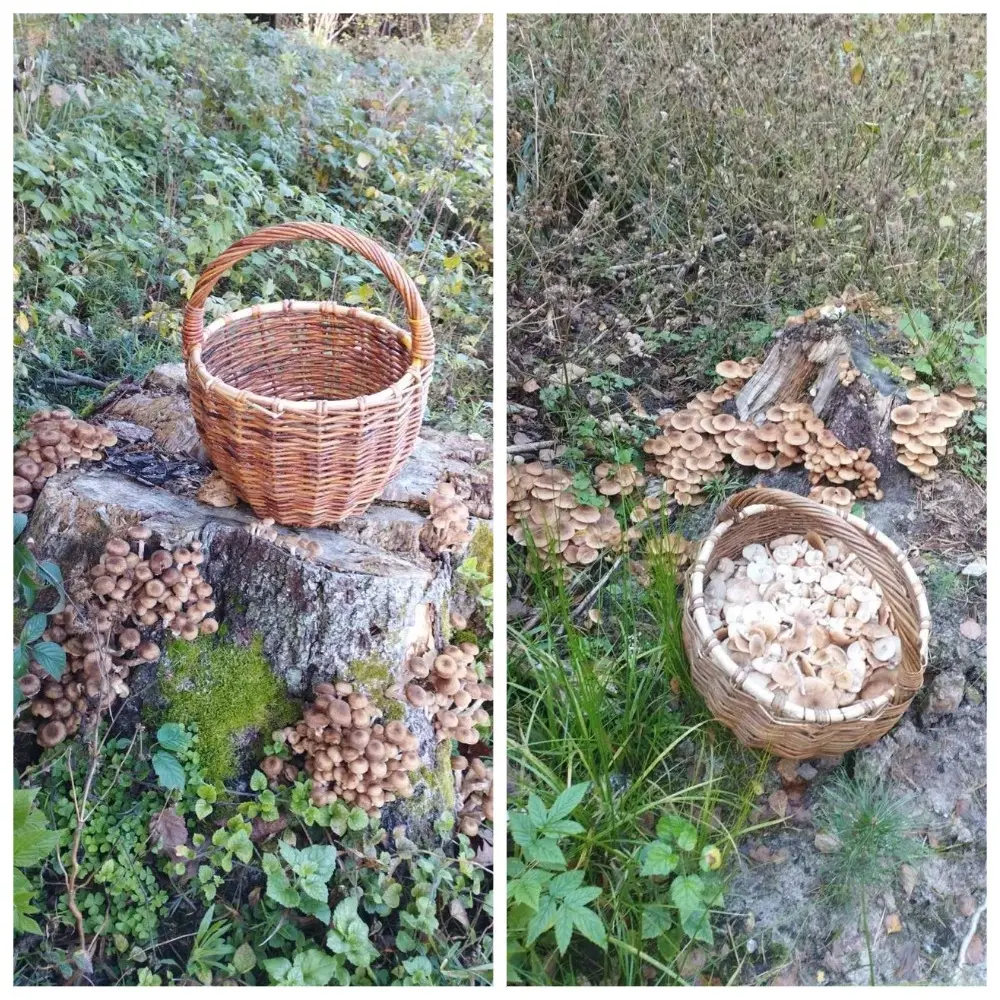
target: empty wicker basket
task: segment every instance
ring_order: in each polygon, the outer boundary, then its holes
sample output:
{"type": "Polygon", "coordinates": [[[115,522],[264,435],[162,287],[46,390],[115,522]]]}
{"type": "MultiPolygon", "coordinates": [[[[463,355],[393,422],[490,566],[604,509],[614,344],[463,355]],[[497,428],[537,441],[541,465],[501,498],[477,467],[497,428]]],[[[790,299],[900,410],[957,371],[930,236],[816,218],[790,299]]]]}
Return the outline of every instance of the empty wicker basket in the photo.
{"type": "Polygon", "coordinates": [[[411,455],[420,426],[435,352],[428,314],[413,281],[393,257],[372,240],[340,226],[317,223],[288,223],[265,228],[234,243],[200,275],[184,315],[183,340],[191,401],[199,434],[216,469],[258,516],[284,525],[309,527],[330,524],[364,511],[411,455]],[[376,265],[392,283],[405,305],[410,333],[377,315],[329,302],[286,301],[247,308],[223,317],[204,328],[204,304],[220,277],[243,257],[274,244],[305,239],[325,240],[354,252],[376,265]]]}
{"type": "Polygon", "coordinates": [[[749,489],[733,496],[718,514],[713,530],[702,543],[688,579],[683,622],[684,639],[694,683],[714,715],[747,746],[769,750],[782,758],[805,759],[822,755],[839,755],[878,739],[896,724],[923,683],[931,622],[923,587],[904,555],[892,541],[859,518],[842,513],[795,494],[773,489],[749,489]],[[879,583],[893,614],[902,652],[896,685],[889,693],[832,710],[819,710],[786,703],[775,692],[748,691],[742,685],[750,670],[736,665],[709,624],[702,588],[708,575],[721,558],[738,556],[746,545],[791,533],[804,534],[813,530],[825,539],[838,539],[863,562],[879,583]]]}

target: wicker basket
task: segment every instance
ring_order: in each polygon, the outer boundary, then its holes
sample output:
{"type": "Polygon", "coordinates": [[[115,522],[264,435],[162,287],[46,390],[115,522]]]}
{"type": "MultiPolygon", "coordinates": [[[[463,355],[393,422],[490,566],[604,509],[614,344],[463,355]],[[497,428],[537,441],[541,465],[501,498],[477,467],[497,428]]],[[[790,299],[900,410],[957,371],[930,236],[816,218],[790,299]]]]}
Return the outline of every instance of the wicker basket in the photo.
{"type": "Polygon", "coordinates": [[[184,315],[183,340],[191,401],[199,434],[216,469],[260,518],[269,517],[284,525],[310,527],[333,523],[364,511],[411,455],[418,434],[432,370],[434,343],[427,311],[412,280],[393,257],[372,240],[342,227],[317,223],[286,223],[261,230],[234,243],[201,274],[184,315]],[[303,239],[325,240],[357,253],[379,267],[400,295],[407,311],[409,333],[382,317],[329,302],[288,301],[255,306],[227,315],[204,328],[204,304],[222,274],[245,256],[273,245],[303,239]]]}
{"type": "Polygon", "coordinates": [[[768,750],[782,758],[805,759],[821,755],[838,755],[878,739],[896,724],[921,686],[927,660],[930,620],[924,589],[902,551],[889,539],[862,520],[784,490],[749,489],[733,496],[718,514],[714,528],[700,546],[695,564],[689,573],[684,609],[683,634],[694,683],[716,718],[725,725],[747,746],[768,750]],[[737,665],[726,652],[719,636],[711,630],[704,604],[704,580],[721,558],[738,556],[744,546],[790,533],[803,534],[814,530],[823,537],[840,539],[871,570],[892,610],[902,649],[897,684],[888,694],[833,710],[815,710],[785,703],[784,695],[742,687],[748,670],[737,665]]]}

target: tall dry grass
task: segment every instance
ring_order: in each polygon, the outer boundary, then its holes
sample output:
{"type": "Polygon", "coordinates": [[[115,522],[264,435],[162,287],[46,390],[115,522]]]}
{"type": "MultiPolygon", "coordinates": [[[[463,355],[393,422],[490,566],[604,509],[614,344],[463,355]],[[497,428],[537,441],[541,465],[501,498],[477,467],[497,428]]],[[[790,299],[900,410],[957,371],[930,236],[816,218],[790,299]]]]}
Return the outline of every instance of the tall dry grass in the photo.
{"type": "Polygon", "coordinates": [[[554,294],[574,302],[599,294],[636,323],[727,326],[749,319],[773,320],[783,309],[806,306],[853,283],[898,304],[927,311],[936,322],[973,321],[981,331],[985,322],[985,17],[976,15],[606,15],[523,15],[509,19],[509,258],[515,338],[541,329],[526,313],[554,294]]]}

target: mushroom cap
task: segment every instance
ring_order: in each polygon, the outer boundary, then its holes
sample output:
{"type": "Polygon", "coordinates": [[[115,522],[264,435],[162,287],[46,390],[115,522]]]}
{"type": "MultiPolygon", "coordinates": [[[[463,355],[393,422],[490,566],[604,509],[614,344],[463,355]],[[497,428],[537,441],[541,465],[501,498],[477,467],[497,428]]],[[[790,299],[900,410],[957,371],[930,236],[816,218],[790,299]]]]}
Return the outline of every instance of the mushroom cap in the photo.
{"type": "Polygon", "coordinates": [[[67,737],[67,730],[64,722],[58,719],[54,719],[41,726],[37,735],[37,740],[40,745],[47,748],[52,747],[62,742],[67,737]]]}
{"type": "Polygon", "coordinates": [[[264,758],[260,764],[261,771],[270,779],[275,779],[280,775],[285,762],[279,757],[273,755],[264,758]]]}
{"type": "Polygon", "coordinates": [[[150,640],[146,640],[140,644],[137,650],[138,655],[145,661],[150,662],[158,659],[160,655],[160,649],[156,644],[150,640]]]}
{"type": "Polygon", "coordinates": [[[934,398],[935,394],[933,390],[928,386],[923,384],[917,384],[909,387],[906,394],[908,400],[912,402],[922,402],[934,398]]]}
{"type": "Polygon", "coordinates": [[[352,725],[352,712],[348,703],[340,699],[331,699],[326,708],[326,713],[334,723],[343,727],[348,727],[352,725]]]}
{"type": "Polygon", "coordinates": [[[715,372],[723,378],[728,379],[741,378],[746,376],[746,370],[743,365],[736,361],[732,360],[725,360],[715,365],[715,372]]]}
{"type": "Polygon", "coordinates": [[[133,540],[140,541],[144,541],[150,538],[152,534],[151,529],[145,525],[141,524],[130,526],[127,531],[128,537],[133,540]]]}
{"type": "Polygon", "coordinates": [[[894,424],[905,426],[916,423],[920,415],[914,406],[908,404],[904,404],[891,411],[890,418],[894,424]]]}
{"type": "Polygon", "coordinates": [[[124,557],[130,553],[131,549],[129,543],[125,540],[117,537],[113,537],[106,542],[105,550],[109,555],[124,557]]]}
{"type": "Polygon", "coordinates": [[[128,628],[123,630],[118,639],[119,645],[123,650],[132,650],[139,646],[142,641],[142,637],[138,630],[133,628],[128,628]]]}
{"type": "Polygon", "coordinates": [[[392,720],[385,724],[384,735],[386,740],[398,746],[403,745],[408,739],[410,735],[409,731],[403,722],[399,720],[392,720]]]}

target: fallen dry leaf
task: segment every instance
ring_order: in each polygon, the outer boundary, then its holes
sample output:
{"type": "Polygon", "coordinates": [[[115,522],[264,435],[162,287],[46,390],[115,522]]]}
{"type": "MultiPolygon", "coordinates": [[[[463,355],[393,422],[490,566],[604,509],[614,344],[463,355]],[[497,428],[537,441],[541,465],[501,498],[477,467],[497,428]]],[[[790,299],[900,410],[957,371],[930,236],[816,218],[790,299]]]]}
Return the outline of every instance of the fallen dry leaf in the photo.
{"type": "Polygon", "coordinates": [[[984,960],[985,952],[982,939],[979,934],[974,934],[970,942],[966,952],[966,962],[973,965],[981,964],[984,960]]]}
{"type": "Polygon", "coordinates": [[[969,640],[976,640],[980,639],[983,633],[982,627],[974,620],[970,618],[963,621],[959,627],[960,634],[969,640]]]}
{"type": "Polygon", "coordinates": [[[837,837],[831,834],[822,832],[817,834],[814,840],[814,845],[820,853],[829,854],[837,852],[841,846],[840,842],[837,837]]]}
{"type": "Polygon", "coordinates": [[[169,858],[174,859],[178,857],[176,849],[182,846],[186,846],[188,841],[188,831],[184,820],[176,811],[173,806],[162,810],[151,818],[149,822],[149,829],[150,835],[156,848],[169,858]]]}
{"type": "Polygon", "coordinates": [[[898,912],[892,912],[885,917],[884,924],[887,934],[893,934],[901,932],[903,928],[902,920],[898,912]]]}
{"type": "Polygon", "coordinates": [[[798,762],[790,759],[780,759],[777,764],[776,768],[783,784],[788,785],[792,784],[799,780],[798,767],[798,762]]]}
{"type": "Polygon", "coordinates": [[[218,472],[213,472],[205,481],[196,494],[198,501],[216,507],[228,507],[235,506],[239,499],[232,486],[222,478],[218,472]]]}
{"type": "Polygon", "coordinates": [[[681,976],[687,979],[696,976],[705,965],[707,961],[707,954],[700,948],[696,947],[691,949],[685,954],[681,958],[677,965],[677,969],[681,976]]]}
{"type": "Polygon", "coordinates": [[[470,924],[465,906],[459,898],[453,898],[449,905],[449,912],[452,917],[466,929],[470,928],[470,924]]]}
{"type": "Polygon", "coordinates": [[[977,908],[977,904],[975,898],[969,894],[963,894],[958,897],[958,907],[960,915],[964,917],[971,917],[977,908]]]}
{"type": "Polygon", "coordinates": [[[905,863],[901,865],[899,874],[900,878],[900,883],[907,898],[911,896],[917,883],[919,876],[917,870],[911,866],[905,863]]]}
{"type": "Polygon", "coordinates": [[[784,818],[787,813],[789,801],[787,793],[779,789],[772,793],[768,798],[768,803],[770,807],[777,816],[784,818]]]}

